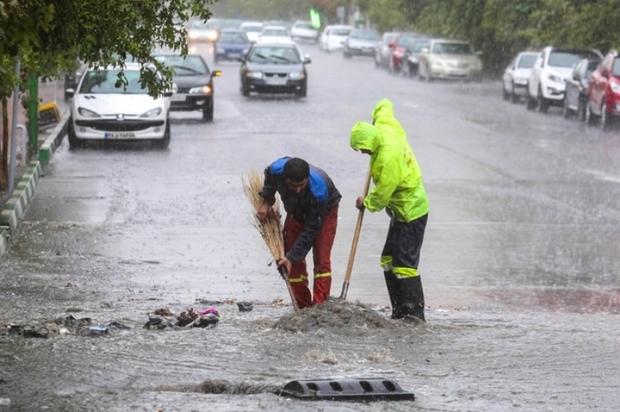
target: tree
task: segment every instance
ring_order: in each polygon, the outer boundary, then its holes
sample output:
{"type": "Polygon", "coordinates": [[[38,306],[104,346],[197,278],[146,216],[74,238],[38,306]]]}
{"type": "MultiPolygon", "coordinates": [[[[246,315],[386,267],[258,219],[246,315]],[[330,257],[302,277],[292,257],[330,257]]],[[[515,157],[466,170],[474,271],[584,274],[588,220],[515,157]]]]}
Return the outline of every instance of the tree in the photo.
{"type": "MultiPolygon", "coordinates": [[[[126,62],[131,60],[141,64],[141,85],[148,88],[153,96],[162,94],[171,86],[172,68],[166,67],[152,57],[152,51],[157,48],[166,47],[187,54],[186,35],[182,24],[194,16],[205,21],[212,17],[209,7],[218,0],[117,0],[111,1],[87,0],[0,0],[0,102],[5,102],[15,85],[20,84],[20,78],[13,73],[16,59],[20,59],[22,70],[44,78],[57,76],[62,70],[72,68],[78,59],[95,68],[110,65],[123,68],[126,62]],[[163,74],[163,78],[156,75],[157,70],[163,74]]],[[[122,73],[119,78],[119,84],[127,83],[122,73]]],[[[0,185],[5,177],[0,175],[0,185]]],[[[0,148],[6,153],[7,148],[0,148]]]]}

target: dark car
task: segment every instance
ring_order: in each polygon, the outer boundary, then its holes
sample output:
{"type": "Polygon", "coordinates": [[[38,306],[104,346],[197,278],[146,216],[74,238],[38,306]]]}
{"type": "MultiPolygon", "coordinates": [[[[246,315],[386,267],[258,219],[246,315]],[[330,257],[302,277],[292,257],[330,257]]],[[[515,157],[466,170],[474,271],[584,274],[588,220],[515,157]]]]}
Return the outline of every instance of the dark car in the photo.
{"type": "Polygon", "coordinates": [[[293,93],[299,97],[305,97],[307,93],[307,72],[305,66],[311,62],[309,55],[303,55],[296,43],[258,43],[253,45],[243,60],[240,68],[241,94],[249,97],[250,92],[267,93],[293,93]]]}
{"type": "Polygon", "coordinates": [[[402,62],[400,66],[401,70],[403,76],[408,77],[414,77],[418,75],[418,68],[419,64],[418,57],[421,52],[423,48],[428,48],[430,42],[430,38],[424,37],[418,37],[410,40],[408,43],[402,58],[402,62]]]}
{"type": "Polygon", "coordinates": [[[156,54],[155,58],[166,65],[174,68],[175,72],[173,80],[176,89],[171,98],[170,111],[189,111],[200,110],[204,121],[212,121],[214,109],[214,94],[213,77],[221,76],[221,71],[217,70],[211,72],[207,64],[201,56],[197,54],[189,54],[185,57],[178,54],[156,54]]]}
{"type": "Polygon", "coordinates": [[[373,57],[375,56],[375,52],[381,40],[380,35],[375,30],[359,29],[352,29],[343,44],[343,56],[346,58],[350,58],[353,56],[368,56],[373,57]]]}
{"type": "Polygon", "coordinates": [[[585,122],[588,124],[593,124],[596,117],[600,120],[600,127],[604,130],[608,128],[616,119],[620,118],[620,56],[616,50],[610,50],[599,65],[596,70],[592,72],[588,87],[588,100],[586,106],[585,122]]]}
{"type": "Polygon", "coordinates": [[[583,58],[577,65],[573,71],[571,76],[566,80],[566,85],[564,103],[564,109],[563,114],[565,118],[569,118],[572,114],[576,113],[581,121],[585,119],[585,110],[588,97],[588,86],[591,74],[597,68],[600,63],[600,59],[593,59],[583,58]]]}
{"type": "Polygon", "coordinates": [[[221,60],[236,61],[240,61],[249,50],[252,44],[248,37],[246,32],[241,30],[235,30],[225,29],[220,31],[218,38],[215,43],[214,48],[214,62],[217,63],[221,60]]]}

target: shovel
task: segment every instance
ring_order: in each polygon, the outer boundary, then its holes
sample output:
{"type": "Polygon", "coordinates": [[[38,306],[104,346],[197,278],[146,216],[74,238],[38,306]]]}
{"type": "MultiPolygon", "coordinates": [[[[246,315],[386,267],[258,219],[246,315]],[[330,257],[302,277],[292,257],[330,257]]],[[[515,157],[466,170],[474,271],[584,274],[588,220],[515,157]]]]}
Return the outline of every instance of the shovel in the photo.
{"type": "MultiPolygon", "coordinates": [[[[360,233],[363,219],[364,209],[359,211],[356,227],[354,234],[352,245],[350,253],[344,281],[340,297],[338,298],[341,299],[346,300],[347,293],[348,291],[350,278],[352,273],[352,269],[356,251],[360,233]]],[[[371,176],[371,169],[369,165],[364,188],[364,197],[366,197],[368,193],[370,184],[371,176]]]]}

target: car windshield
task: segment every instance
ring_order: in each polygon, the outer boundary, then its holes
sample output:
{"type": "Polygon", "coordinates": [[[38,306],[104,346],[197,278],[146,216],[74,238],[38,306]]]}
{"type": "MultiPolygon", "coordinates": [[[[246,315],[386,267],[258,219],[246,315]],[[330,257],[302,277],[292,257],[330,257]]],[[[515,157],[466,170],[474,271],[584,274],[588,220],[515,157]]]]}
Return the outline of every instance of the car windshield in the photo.
{"type": "Polygon", "coordinates": [[[265,29],[262,33],[263,36],[284,37],[288,37],[286,30],[280,29],[265,29]]]}
{"type": "Polygon", "coordinates": [[[549,56],[548,61],[548,65],[554,67],[571,68],[576,66],[582,59],[587,57],[588,52],[584,52],[556,51],[552,51],[549,56]]]}
{"type": "Polygon", "coordinates": [[[430,42],[428,41],[415,41],[412,46],[413,52],[417,53],[421,52],[422,49],[428,46],[430,42]]]}
{"type": "Polygon", "coordinates": [[[185,58],[177,55],[160,55],[155,57],[155,59],[173,68],[177,76],[184,76],[207,75],[209,74],[209,70],[205,62],[200,56],[194,55],[195,56],[190,55],[185,58]]]}
{"type": "Polygon", "coordinates": [[[125,90],[123,83],[120,83],[118,77],[120,70],[114,68],[113,70],[89,71],[85,76],[82,82],[79,93],[84,94],[148,94],[148,89],[141,86],[139,81],[141,73],[137,70],[124,70],[124,74],[128,82],[125,90]],[[115,85],[119,81],[118,87],[115,85]]]}
{"type": "Polygon", "coordinates": [[[522,55],[518,63],[517,68],[532,68],[537,58],[537,55],[522,55]]]}
{"type": "Polygon", "coordinates": [[[337,29],[332,29],[329,33],[330,35],[341,36],[345,36],[349,34],[351,30],[352,29],[342,28],[335,28],[337,29]]]}
{"type": "Polygon", "coordinates": [[[407,36],[401,36],[398,41],[397,46],[401,46],[406,47],[415,40],[415,37],[407,36]]]}
{"type": "Polygon", "coordinates": [[[301,61],[299,56],[295,49],[291,47],[280,47],[275,46],[271,47],[257,47],[252,50],[248,58],[248,62],[259,63],[300,63],[301,61]]]}
{"type": "Polygon", "coordinates": [[[218,39],[218,42],[223,43],[248,43],[250,42],[245,32],[226,32],[222,31],[218,39]]]}
{"type": "Polygon", "coordinates": [[[311,23],[296,23],[295,26],[297,28],[305,29],[314,30],[314,28],[311,23]]]}
{"type": "Polygon", "coordinates": [[[463,55],[470,55],[474,53],[471,47],[468,43],[436,43],[433,47],[432,53],[437,54],[463,55]]]}
{"type": "Polygon", "coordinates": [[[248,25],[241,27],[242,28],[240,29],[246,32],[261,32],[262,30],[262,26],[260,25],[248,25]]]}
{"type": "Polygon", "coordinates": [[[370,40],[379,40],[381,39],[378,33],[372,30],[353,30],[349,35],[350,37],[355,39],[370,40]]]}

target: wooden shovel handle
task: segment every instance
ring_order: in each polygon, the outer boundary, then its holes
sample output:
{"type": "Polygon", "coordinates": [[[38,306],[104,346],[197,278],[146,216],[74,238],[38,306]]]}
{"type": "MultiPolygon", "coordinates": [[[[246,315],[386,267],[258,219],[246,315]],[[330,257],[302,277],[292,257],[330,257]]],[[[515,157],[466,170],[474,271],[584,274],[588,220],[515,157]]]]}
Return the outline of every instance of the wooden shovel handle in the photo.
{"type": "MultiPolygon", "coordinates": [[[[356,227],[354,234],[352,245],[350,253],[347,267],[345,275],[345,283],[348,283],[350,279],[354,260],[359,239],[363,219],[364,209],[359,211],[356,227]]],[[[371,168],[369,164],[364,189],[364,198],[368,195],[371,177],[371,168]]]]}

